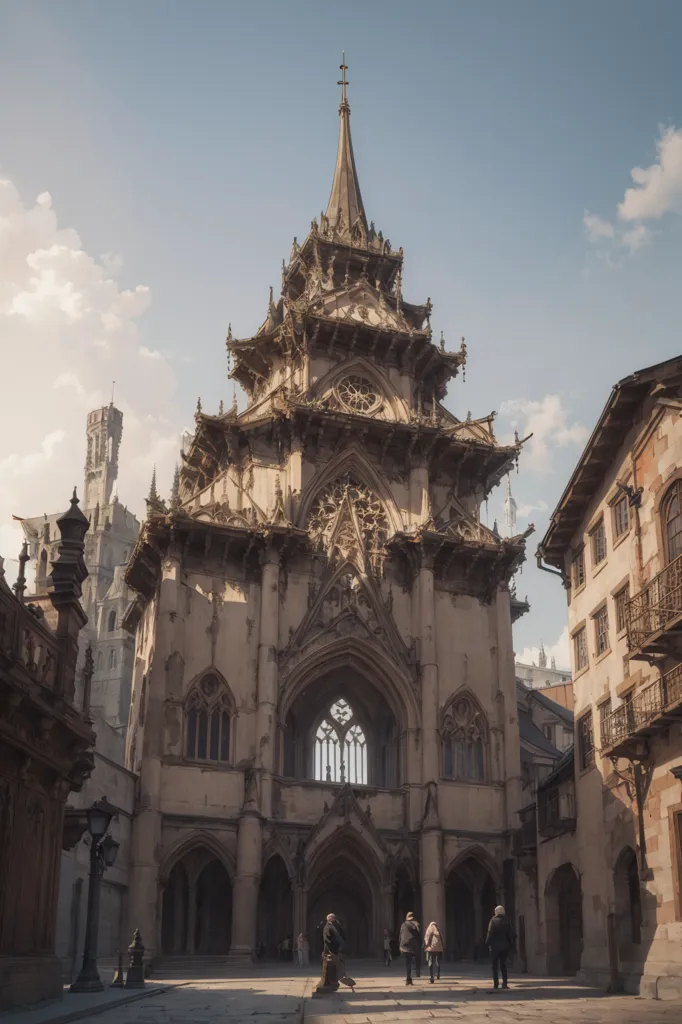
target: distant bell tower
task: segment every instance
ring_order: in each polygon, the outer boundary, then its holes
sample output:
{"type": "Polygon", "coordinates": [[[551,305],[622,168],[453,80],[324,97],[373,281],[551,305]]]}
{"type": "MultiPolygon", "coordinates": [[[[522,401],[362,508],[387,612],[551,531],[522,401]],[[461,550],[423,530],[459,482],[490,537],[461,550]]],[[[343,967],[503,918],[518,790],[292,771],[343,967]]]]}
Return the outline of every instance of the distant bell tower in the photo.
{"type": "Polygon", "coordinates": [[[511,537],[516,536],[516,527],[517,505],[511,493],[510,476],[508,473],[505,501],[504,504],[505,524],[507,537],[511,537]]]}
{"type": "Polygon", "coordinates": [[[92,411],[88,414],[87,425],[87,448],[85,472],[84,508],[93,509],[98,505],[102,508],[110,503],[113,486],[118,474],[118,454],[122,433],[123,413],[112,404],[92,411]]]}

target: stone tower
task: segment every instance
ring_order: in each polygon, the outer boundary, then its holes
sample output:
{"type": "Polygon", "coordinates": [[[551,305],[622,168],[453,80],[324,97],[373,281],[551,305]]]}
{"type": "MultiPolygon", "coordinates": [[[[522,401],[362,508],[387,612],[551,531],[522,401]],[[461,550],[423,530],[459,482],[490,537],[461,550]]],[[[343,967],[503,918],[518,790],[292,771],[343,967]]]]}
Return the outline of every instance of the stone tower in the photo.
{"type": "Polygon", "coordinates": [[[283,268],[281,295],[270,294],[265,321],[252,337],[227,340],[235,377],[249,397],[245,411],[196,412],[196,433],[183,455],[178,496],[169,507],[152,500],[125,578],[138,595],[126,625],[138,628],[127,766],[140,774],[141,802],[135,813],[132,838],[131,915],[153,952],[252,954],[258,939],[272,952],[282,935],[306,932],[317,953],[319,920],[332,910],[344,921],[351,955],[379,955],[384,927],[394,932],[408,909],[443,923],[448,951],[467,957],[479,951],[484,919],[502,899],[513,914],[514,876],[509,837],[521,801],[515,679],[508,580],[524,557],[524,537],[501,538],[480,522],[480,505],[518,457],[519,445],[502,446],[493,435],[493,416],[458,418],[443,407],[447,384],[465,365],[466,351],[432,341],[431,302],[410,303],[403,295],[403,255],[366,216],[355,166],[343,64],[339,144],[330,202],[283,268]]]}
{"type": "Polygon", "coordinates": [[[118,475],[118,453],[122,435],[123,413],[114,407],[113,403],[92,411],[88,414],[86,434],[87,440],[84,505],[86,509],[102,508],[110,503],[114,483],[118,475]]]}

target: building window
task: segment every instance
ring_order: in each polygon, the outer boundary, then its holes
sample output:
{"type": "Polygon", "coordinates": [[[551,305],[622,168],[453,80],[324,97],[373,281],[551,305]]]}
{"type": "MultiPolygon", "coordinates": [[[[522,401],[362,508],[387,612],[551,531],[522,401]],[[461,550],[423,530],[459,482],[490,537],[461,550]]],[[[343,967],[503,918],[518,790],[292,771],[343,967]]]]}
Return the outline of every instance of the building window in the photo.
{"type": "Polygon", "coordinates": [[[575,670],[577,673],[588,665],[588,655],[586,631],[586,627],[582,627],[573,637],[575,670]]]}
{"type": "Polygon", "coordinates": [[[113,647],[109,653],[109,669],[111,670],[116,668],[117,662],[116,651],[113,647]]]}
{"type": "Polygon", "coordinates": [[[581,770],[587,768],[594,763],[595,758],[595,754],[593,730],[593,717],[591,711],[581,717],[578,722],[579,742],[579,754],[581,770]]]}
{"type": "Polygon", "coordinates": [[[626,494],[622,497],[613,505],[613,525],[615,538],[619,538],[629,530],[629,500],[626,494]]]}
{"type": "Polygon", "coordinates": [[[615,596],[616,628],[618,635],[626,629],[627,621],[626,614],[627,604],[629,600],[629,583],[619,591],[615,596]]]}
{"type": "Polygon", "coordinates": [[[546,738],[551,742],[553,742],[553,728],[551,724],[547,724],[543,726],[543,731],[546,738]]]}
{"type": "Polygon", "coordinates": [[[595,566],[601,563],[606,557],[606,537],[603,517],[592,531],[590,535],[592,548],[592,553],[593,563],[595,566]]]}
{"type": "Polygon", "coordinates": [[[108,620],[108,632],[112,632],[116,630],[116,613],[114,609],[109,613],[108,620]]]}
{"type": "Polygon", "coordinates": [[[487,742],[487,725],[484,715],[468,694],[462,694],[456,698],[446,707],[441,724],[441,731],[443,750],[443,777],[464,781],[485,782],[485,753],[487,742]]]}
{"type": "Polygon", "coordinates": [[[662,505],[662,519],[664,526],[664,533],[666,541],[666,553],[668,562],[675,560],[682,552],[682,481],[678,480],[672,486],[666,495],[662,505]]]}
{"type": "Polygon", "coordinates": [[[355,718],[352,708],[345,699],[339,699],[332,705],[316,731],[314,745],[314,778],[318,781],[367,785],[367,743],[363,730],[355,718]]]}
{"type": "Polygon", "coordinates": [[[594,614],[596,653],[598,657],[609,650],[608,610],[606,604],[594,614]]]}
{"type": "Polygon", "coordinates": [[[101,670],[103,666],[103,654],[101,650],[97,654],[96,666],[97,670],[101,670]]]}
{"type": "Polygon", "coordinates": [[[584,549],[582,549],[573,557],[572,564],[572,585],[574,590],[580,589],[585,583],[585,564],[584,549]]]}
{"type": "Polygon", "coordinates": [[[230,754],[230,734],[232,703],[226,688],[214,674],[206,675],[191,691],[186,702],[186,741],[185,745],[186,757],[192,761],[229,762],[230,754]]]}

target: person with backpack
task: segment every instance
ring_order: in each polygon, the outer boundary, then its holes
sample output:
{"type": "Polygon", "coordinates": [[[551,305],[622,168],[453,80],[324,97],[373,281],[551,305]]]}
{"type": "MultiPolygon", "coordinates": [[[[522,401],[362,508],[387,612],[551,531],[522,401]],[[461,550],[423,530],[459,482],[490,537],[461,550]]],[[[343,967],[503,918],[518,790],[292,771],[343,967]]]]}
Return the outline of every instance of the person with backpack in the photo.
{"type": "Polygon", "coordinates": [[[434,984],[434,970],[436,974],[436,980],[440,980],[440,969],[443,952],[443,941],[442,936],[436,922],[432,921],[429,925],[424,936],[424,944],[430,971],[430,983],[434,984]]]}
{"type": "Polygon", "coordinates": [[[412,976],[412,960],[414,959],[417,979],[421,974],[421,939],[419,925],[412,912],[408,912],[400,930],[399,947],[405,957],[406,969],[406,979],[405,984],[409,986],[413,985],[412,976]]]}
{"type": "Polygon", "coordinates": [[[494,989],[499,989],[499,973],[502,973],[502,989],[508,989],[507,959],[509,954],[514,949],[516,936],[512,925],[507,917],[503,906],[496,906],[494,915],[490,922],[485,942],[491,953],[492,968],[494,989]]]}

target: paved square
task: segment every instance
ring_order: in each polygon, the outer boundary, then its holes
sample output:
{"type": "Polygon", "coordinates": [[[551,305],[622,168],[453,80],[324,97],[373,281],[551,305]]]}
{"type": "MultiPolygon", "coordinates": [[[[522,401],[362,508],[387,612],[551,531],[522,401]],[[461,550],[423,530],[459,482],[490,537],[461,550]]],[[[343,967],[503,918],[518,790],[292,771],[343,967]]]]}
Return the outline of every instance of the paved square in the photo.
{"type": "Polygon", "coordinates": [[[419,1021],[440,1024],[446,1020],[485,1024],[489,1020],[495,1024],[649,1024],[678,1024],[682,1019],[682,1003],[650,1001],[623,995],[612,996],[579,986],[572,980],[528,976],[510,977],[510,990],[493,992],[487,970],[473,966],[460,970],[445,969],[441,981],[432,986],[424,975],[411,988],[405,986],[401,962],[388,969],[366,963],[349,965],[349,971],[358,983],[354,993],[346,989],[328,998],[311,998],[319,974],[285,966],[255,967],[252,973],[205,979],[191,979],[166,992],[109,1010],[107,1014],[87,1017],[88,1024],[110,1021],[119,1024],[247,1024],[384,1024],[419,1021]]]}

